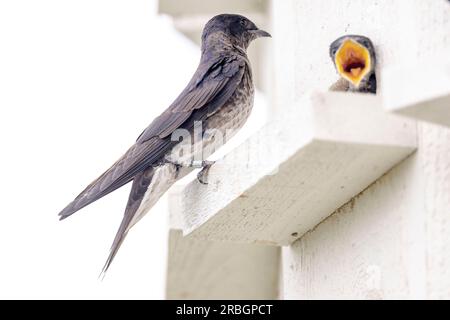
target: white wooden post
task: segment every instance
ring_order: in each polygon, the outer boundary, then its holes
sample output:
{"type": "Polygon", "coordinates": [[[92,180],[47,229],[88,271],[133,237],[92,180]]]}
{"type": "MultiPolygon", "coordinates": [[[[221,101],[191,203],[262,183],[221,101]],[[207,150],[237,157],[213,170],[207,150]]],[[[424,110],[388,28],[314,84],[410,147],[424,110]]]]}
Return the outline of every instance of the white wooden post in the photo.
{"type": "MultiPolygon", "coordinates": [[[[291,299],[344,298],[375,299],[404,298],[450,298],[450,59],[450,5],[449,1],[397,0],[387,2],[340,0],[267,1],[262,11],[264,16],[270,15],[273,51],[273,73],[260,74],[270,85],[265,88],[272,97],[272,117],[268,124],[211,168],[208,186],[192,182],[171,195],[177,198],[171,234],[168,280],[168,298],[218,297],[223,298],[244,297],[237,291],[228,291],[220,285],[214,288],[206,276],[228,263],[218,259],[218,252],[224,252],[232,263],[227,275],[233,284],[254,282],[262,286],[257,292],[245,291],[245,297],[261,298],[270,296],[291,299]],[[379,90],[377,96],[325,92],[338,77],[328,54],[328,44],[343,34],[363,34],[375,43],[378,61],[377,75],[379,90]],[[270,261],[268,268],[250,277],[246,276],[263,261],[270,261]],[[275,246],[281,246],[281,269],[277,269],[279,255],[275,246]],[[279,295],[273,285],[280,278],[279,295]],[[268,280],[261,285],[265,273],[268,280]],[[245,265],[240,270],[238,261],[245,265]]],[[[176,20],[192,14],[171,3],[180,12],[161,6],[162,12],[173,14],[176,20]]],[[[201,14],[230,10],[213,0],[201,14]]],[[[238,1],[232,5],[249,4],[254,2],[238,1]]]]}
{"type": "Polygon", "coordinates": [[[184,237],[182,233],[182,220],[180,206],[180,201],[183,187],[173,189],[169,197],[170,209],[169,254],[167,275],[166,298],[171,299],[275,299],[279,297],[280,253],[280,247],[270,246],[200,240],[184,237]]]}

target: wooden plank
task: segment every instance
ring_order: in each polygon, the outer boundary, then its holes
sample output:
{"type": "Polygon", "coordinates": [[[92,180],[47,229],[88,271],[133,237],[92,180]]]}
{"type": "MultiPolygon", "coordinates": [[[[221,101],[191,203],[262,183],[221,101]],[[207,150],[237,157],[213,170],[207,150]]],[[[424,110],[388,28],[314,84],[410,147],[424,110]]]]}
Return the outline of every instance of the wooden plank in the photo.
{"type": "Polygon", "coordinates": [[[285,109],[265,127],[211,168],[208,186],[202,185],[195,180],[183,190],[179,206],[182,228],[185,234],[198,239],[282,245],[288,245],[315,226],[414,151],[416,143],[416,123],[406,119],[386,114],[381,107],[380,98],[376,96],[334,92],[308,94],[299,103],[285,109]]]}
{"type": "Polygon", "coordinates": [[[393,67],[386,69],[383,74],[383,98],[386,109],[397,114],[414,118],[414,119],[439,124],[445,126],[450,127],[450,59],[447,57],[430,57],[421,61],[393,67]]]}
{"type": "Polygon", "coordinates": [[[249,244],[242,244],[206,241],[183,237],[177,216],[180,212],[178,207],[180,194],[175,187],[169,198],[171,218],[171,227],[169,235],[169,252],[167,278],[166,296],[169,299],[278,299],[279,272],[280,266],[280,247],[249,244]]]}

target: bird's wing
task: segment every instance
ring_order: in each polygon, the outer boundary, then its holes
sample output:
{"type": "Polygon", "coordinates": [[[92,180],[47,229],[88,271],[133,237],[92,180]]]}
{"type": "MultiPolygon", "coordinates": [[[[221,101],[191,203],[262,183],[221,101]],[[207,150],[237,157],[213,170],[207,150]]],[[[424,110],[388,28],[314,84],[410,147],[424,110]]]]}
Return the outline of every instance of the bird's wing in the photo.
{"type": "Polygon", "coordinates": [[[131,181],[139,173],[158,162],[176,141],[170,141],[170,136],[177,128],[192,129],[195,121],[202,121],[219,109],[231,96],[241,81],[247,64],[245,59],[237,55],[217,57],[208,63],[201,63],[187,87],[167,110],[154,120],[138,138],[135,144],[110,168],[92,183],[83,191],[65,208],[59,213],[60,219],[64,219],[84,207],[131,181]]]}
{"type": "Polygon", "coordinates": [[[209,64],[201,64],[188,85],[168,109],[164,112],[151,123],[138,138],[137,142],[144,142],[156,136],[164,138],[172,134],[178,128],[197,110],[204,109],[203,112],[209,116],[219,109],[231,96],[236,89],[242,79],[246,63],[246,59],[238,55],[230,55],[213,59],[209,64]]]}
{"type": "Polygon", "coordinates": [[[135,175],[149,166],[145,163],[151,163],[151,154],[156,154],[165,148],[165,145],[170,143],[170,141],[158,139],[153,139],[144,144],[134,144],[121,158],[99,177],[85,188],[73,201],[62,210],[59,214],[61,220],[66,218],[81,209],[131,181],[135,175]],[[146,161],[148,157],[149,162],[146,161]]]}

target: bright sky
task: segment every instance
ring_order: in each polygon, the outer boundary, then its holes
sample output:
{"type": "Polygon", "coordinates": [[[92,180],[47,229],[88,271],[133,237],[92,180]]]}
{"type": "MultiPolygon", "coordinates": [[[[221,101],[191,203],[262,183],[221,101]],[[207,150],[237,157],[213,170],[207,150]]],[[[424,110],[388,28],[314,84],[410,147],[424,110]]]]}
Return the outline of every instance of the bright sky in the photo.
{"type": "MultiPolygon", "coordinates": [[[[169,18],[156,15],[156,1],[96,0],[63,1],[59,0],[17,0],[0,2],[0,140],[2,147],[0,174],[0,298],[110,298],[159,299],[164,298],[168,229],[167,203],[164,199],[131,231],[103,281],[99,281],[98,277],[122,217],[129,190],[129,185],[102,199],[62,222],[57,220],[57,213],[87,185],[122,155],[151,120],[169,105],[188,82],[199,61],[199,49],[173,29],[169,18]]],[[[260,125],[264,115],[263,111],[258,111],[240,140],[260,125]]]]}

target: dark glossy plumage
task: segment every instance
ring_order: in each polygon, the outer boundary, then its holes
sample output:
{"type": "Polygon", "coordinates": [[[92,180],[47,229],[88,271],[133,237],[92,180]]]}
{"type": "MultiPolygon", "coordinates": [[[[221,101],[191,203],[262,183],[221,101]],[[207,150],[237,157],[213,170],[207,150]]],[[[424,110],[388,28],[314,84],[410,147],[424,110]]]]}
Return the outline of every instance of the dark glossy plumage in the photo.
{"type": "Polygon", "coordinates": [[[171,106],[152,122],[138,138],[135,144],[109,169],[96,180],[89,185],[81,194],[60,213],[61,219],[66,218],[80,209],[113,191],[127,183],[138,173],[150,166],[158,164],[166,153],[177,142],[171,141],[170,136],[176,129],[181,128],[189,129],[193,127],[194,121],[200,121],[205,120],[226,103],[238,86],[244,73],[245,61],[241,58],[234,56],[229,53],[225,53],[214,60],[202,61],[198,69],[187,87],[174,102],[171,106]]]}
{"type": "Polygon", "coordinates": [[[166,161],[168,155],[179,142],[170,140],[172,133],[178,129],[192,130],[196,121],[205,122],[205,128],[213,126],[239,128],[247,118],[253,103],[253,84],[251,80],[251,70],[246,53],[247,47],[252,40],[269,34],[257,28],[250,20],[238,15],[219,15],[210,20],[205,27],[202,37],[202,54],[199,66],[187,86],[171,105],[144,130],[135,143],[116,163],[86,188],[65,208],[59,213],[60,219],[64,219],[84,207],[133,180],[133,184],[123,220],[112,246],[110,255],[105,266],[104,271],[108,268],[129,229],[161,195],[178,177],[178,169],[166,161]],[[157,175],[168,182],[155,181],[157,175]],[[243,114],[240,119],[241,110],[243,114]]]}

